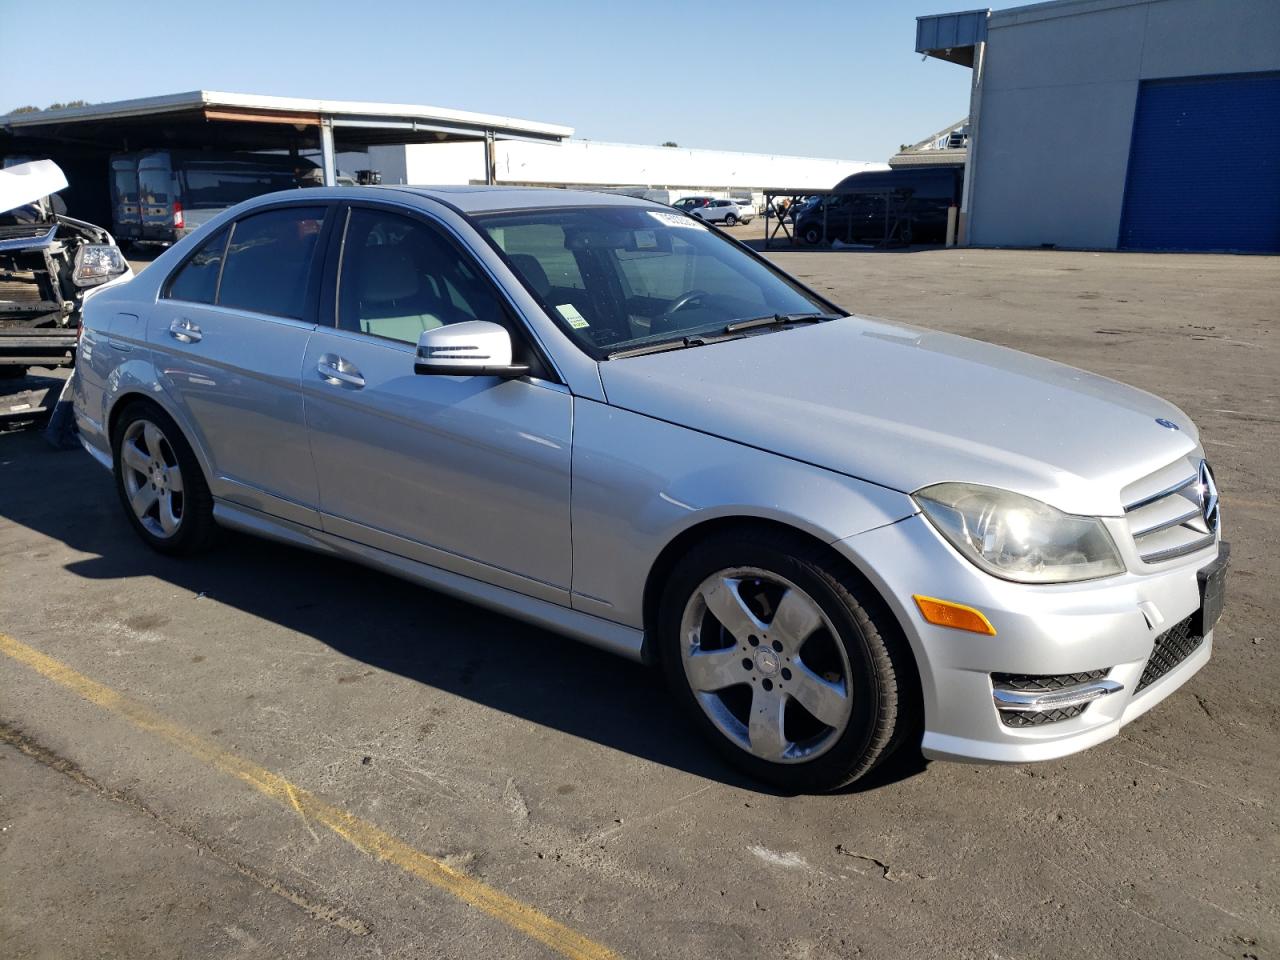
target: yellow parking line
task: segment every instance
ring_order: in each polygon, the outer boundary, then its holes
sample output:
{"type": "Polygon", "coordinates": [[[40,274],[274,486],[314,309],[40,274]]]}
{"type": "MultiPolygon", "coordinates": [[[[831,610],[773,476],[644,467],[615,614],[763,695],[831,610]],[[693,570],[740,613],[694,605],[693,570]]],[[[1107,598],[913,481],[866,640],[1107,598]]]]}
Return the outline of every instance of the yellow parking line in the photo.
{"type": "Polygon", "coordinates": [[[355,815],[317,797],[268,770],[230,752],[167,719],[156,712],[27,645],[0,632],[0,652],[136,726],[166,740],[213,767],[239,779],[284,806],[328,828],[361,851],[388,862],[467,903],[572,960],[617,960],[616,953],[526,904],[456,870],[355,815]]]}

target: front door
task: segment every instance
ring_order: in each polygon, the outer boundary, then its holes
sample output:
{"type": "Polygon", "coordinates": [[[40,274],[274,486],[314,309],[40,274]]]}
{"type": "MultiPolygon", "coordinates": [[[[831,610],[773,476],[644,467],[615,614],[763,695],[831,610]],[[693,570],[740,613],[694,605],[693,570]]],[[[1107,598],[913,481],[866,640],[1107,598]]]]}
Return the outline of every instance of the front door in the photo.
{"type": "Polygon", "coordinates": [[[386,208],[354,206],[350,211],[337,267],[336,326],[319,325],[309,343],[301,374],[307,423],[317,476],[324,529],[339,536],[533,596],[567,604],[570,581],[570,482],[572,397],[564,386],[533,377],[513,380],[482,376],[455,377],[418,375],[414,372],[417,339],[426,328],[481,318],[507,324],[519,349],[524,333],[475,260],[436,224],[386,208]]]}

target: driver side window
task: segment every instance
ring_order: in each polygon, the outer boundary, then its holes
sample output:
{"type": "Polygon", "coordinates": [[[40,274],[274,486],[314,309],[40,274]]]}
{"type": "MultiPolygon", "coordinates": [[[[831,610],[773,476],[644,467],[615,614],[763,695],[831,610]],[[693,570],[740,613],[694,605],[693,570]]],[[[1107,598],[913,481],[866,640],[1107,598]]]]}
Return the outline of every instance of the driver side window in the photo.
{"type": "Polygon", "coordinates": [[[339,275],[338,304],[338,328],[416,345],[422,332],[448,324],[477,320],[505,323],[505,313],[486,281],[464,253],[424,223],[394,213],[353,207],[346,226],[339,275]]]}

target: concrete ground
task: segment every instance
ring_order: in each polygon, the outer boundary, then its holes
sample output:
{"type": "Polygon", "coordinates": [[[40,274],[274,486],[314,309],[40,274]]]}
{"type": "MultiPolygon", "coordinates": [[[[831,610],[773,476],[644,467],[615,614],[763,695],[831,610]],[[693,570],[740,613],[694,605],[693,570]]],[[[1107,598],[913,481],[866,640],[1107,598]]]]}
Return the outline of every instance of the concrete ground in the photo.
{"type": "Polygon", "coordinates": [[[1065,361],[1166,395],[1198,420],[1222,487],[1234,565],[1213,659],[1187,686],[1108,743],[1061,762],[1005,768],[902,762],[844,796],[781,796],[739,778],[688,733],[652,675],[590,648],[348,564],[233,535],[207,557],[175,563],[147,551],[129,530],[106,474],[81,452],[54,452],[31,430],[0,435],[0,948],[5,958],[342,957],[965,958],[1280,957],[1280,634],[1272,607],[1280,601],[1280,259],[1027,251],[779,251],[775,260],[849,309],[975,336],[1065,361]]]}

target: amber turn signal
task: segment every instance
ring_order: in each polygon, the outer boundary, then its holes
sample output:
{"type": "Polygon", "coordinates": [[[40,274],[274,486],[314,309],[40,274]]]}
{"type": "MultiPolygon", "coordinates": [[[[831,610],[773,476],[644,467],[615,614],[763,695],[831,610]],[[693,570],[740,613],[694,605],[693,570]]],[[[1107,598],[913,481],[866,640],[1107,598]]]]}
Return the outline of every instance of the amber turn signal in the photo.
{"type": "Polygon", "coordinates": [[[961,604],[920,595],[913,596],[922,614],[927,621],[936,625],[992,636],[996,636],[996,630],[984,614],[972,607],[961,604]]]}

